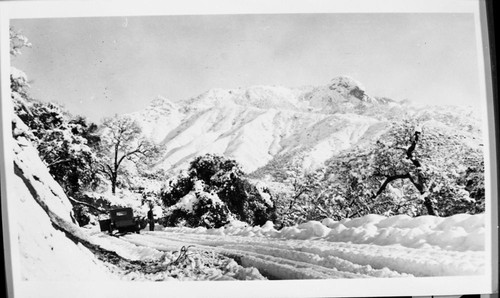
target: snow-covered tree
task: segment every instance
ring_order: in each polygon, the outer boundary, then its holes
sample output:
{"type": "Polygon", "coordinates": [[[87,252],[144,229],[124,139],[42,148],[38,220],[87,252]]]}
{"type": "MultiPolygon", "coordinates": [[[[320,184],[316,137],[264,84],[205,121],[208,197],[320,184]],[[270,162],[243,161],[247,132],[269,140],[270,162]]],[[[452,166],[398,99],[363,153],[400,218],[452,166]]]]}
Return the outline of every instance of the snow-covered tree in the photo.
{"type": "Polygon", "coordinates": [[[54,178],[65,190],[68,195],[73,195],[78,192],[91,185],[95,177],[95,155],[92,148],[89,146],[98,142],[98,138],[95,134],[96,124],[88,123],[84,117],[73,117],[57,104],[41,102],[36,100],[30,100],[30,113],[24,113],[23,110],[17,110],[19,118],[30,128],[30,132],[34,137],[32,141],[36,147],[42,160],[49,169],[49,171],[54,178]]]}
{"type": "Polygon", "coordinates": [[[319,191],[321,178],[321,170],[306,172],[299,166],[293,167],[289,164],[284,173],[286,178],[279,182],[283,185],[282,191],[274,189],[274,193],[278,199],[276,203],[277,207],[278,224],[282,227],[304,222],[307,220],[317,219],[314,213],[321,211],[316,207],[320,200],[321,195],[319,191]]]}
{"type": "Polygon", "coordinates": [[[100,162],[100,170],[111,181],[112,193],[115,194],[120,175],[126,175],[127,171],[131,168],[135,169],[139,166],[146,165],[151,165],[155,160],[161,156],[162,149],[150,140],[143,136],[140,126],[130,117],[126,116],[117,116],[110,118],[105,118],[101,124],[100,133],[101,141],[98,148],[98,155],[100,162]]]}
{"type": "Polygon", "coordinates": [[[251,175],[256,179],[267,179],[266,184],[275,200],[276,216],[275,224],[280,227],[295,225],[310,220],[318,220],[328,217],[333,217],[333,201],[328,195],[329,186],[324,184],[325,168],[321,167],[314,169],[304,169],[304,157],[306,152],[302,150],[297,151],[277,156],[264,167],[257,170],[251,175]]]}
{"type": "Polygon", "coordinates": [[[265,187],[258,187],[247,179],[237,161],[212,154],[207,154],[196,158],[191,162],[188,172],[181,173],[175,180],[171,181],[168,187],[161,193],[162,200],[168,211],[168,224],[173,225],[181,223],[191,226],[201,225],[208,227],[217,227],[223,225],[232,218],[243,221],[253,225],[262,225],[268,220],[273,220],[275,208],[271,197],[265,187]]]}
{"type": "Polygon", "coordinates": [[[335,185],[333,195],[343,197],[348,203],[348,211],[361,215],[369,213],[388,213],[413,212],[417,214],[444,215],[466,212],[477,212],[473,204],[484,202],[484,197],[477,200],[471,197],[466,188],[473,185],[480,185],[481,171],[473,168],[476,163],[482,159],[481,149],[467,144],[470,138],[467,134],[436,122],[419,119],[407,119],[395,123],[376,143],[368,148],[361,148],[332,159],[328,165],[329,171],[329,182],[335,185]],[[473,181],[466,182],[467,172],[473,181]]]}
{"type": "MultiPolygon", "coordinates": [[[[29,108],[31,100],[31,98],[29,95],[29,90],[30,86],[26,74],[22,71],[14,67],[11,67],[10,71],[11,97],[13,101],[14,107],[16,114],[29,114],[30,112],[29,108]]],[[[9,28],[10,42],[10,54],[13,58],[21,54],[21,49],[25,47],[31,47],[31,44],[26,37],[19,32],[14,30],[13,27],[9,28]]]]}
{"type": "Polygon", "coordinates": [[[25,47],[30,47],[32,46],[27,37],[23,35],[20,31],[16,31],[14,28],[10,27],[9,29],[10,45],[10,55],[15,56],[17,56],[21,54],[21,49],[25,47]]]}

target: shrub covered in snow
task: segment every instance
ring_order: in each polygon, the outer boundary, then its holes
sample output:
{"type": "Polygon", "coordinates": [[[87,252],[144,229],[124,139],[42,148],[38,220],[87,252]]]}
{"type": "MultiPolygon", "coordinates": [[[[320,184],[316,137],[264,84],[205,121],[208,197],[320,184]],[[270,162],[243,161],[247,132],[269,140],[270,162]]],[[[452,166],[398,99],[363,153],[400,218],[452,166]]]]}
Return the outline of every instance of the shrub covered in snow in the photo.
{"type": "Polygon", "coordinates": [[[176,179],[171,181],[169,187],[164,190],[161,195],[162,200],[167,209],[167,215],[166,224],[171,225],[177,225],[219,227],[225,224],[232,218],[254,224],[260,225],[275,217],[275,208],[269,192],[262,186],[257,187],[246,179],[242,170],[236,161],[212,154],[208,154],[196,158],[192,161],[188,172],[182,173],[176,179]]]}
{"type": "Polygon", "coordinates": [[[176,226],[188,226],[192,227],[203,226],[209,228],[219,227],[228,222],[231,216],[228,207],[219,198],[214,192],[210,193],[205,191],[204,183],[197,179],[194,183],[194,189],[184,196],[173,205],[167,208],[166,217],[163,221],[165,225],[176,226]]]}
{"type": "Polygon", "coordinates": [[[38,151],[41,158],[48,168],[51,174],[54,178],[65,190],[67,194],[72,195],[82,190],[96,182],[96,171],[94,164],[96,158],[91,146],[100,140],[95,134],[97,128],[95,124],[87,122],[85,118],[79,117],[73,117],[66,112],[60,107],[54,104],[31,100],[31,104],[29,109],[30,113],[24,113],[20,109],[18,115],[23,122],[29,127],[30,131],[36,138],[32,140],[38,151]]]}

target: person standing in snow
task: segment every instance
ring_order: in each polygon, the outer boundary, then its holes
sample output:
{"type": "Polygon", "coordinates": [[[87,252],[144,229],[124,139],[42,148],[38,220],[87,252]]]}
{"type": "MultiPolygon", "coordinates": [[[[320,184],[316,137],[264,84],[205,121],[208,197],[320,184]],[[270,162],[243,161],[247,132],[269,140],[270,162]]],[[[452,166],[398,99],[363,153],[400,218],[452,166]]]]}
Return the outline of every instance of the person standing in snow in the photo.
{"type": "Polygon", "coordinates": [[[149,229],[150,231],[154,231],[154,220],[153,205],[148,206],[150,207],[149,212],[148,210],[147,216],[149,224],[149,229]]]}

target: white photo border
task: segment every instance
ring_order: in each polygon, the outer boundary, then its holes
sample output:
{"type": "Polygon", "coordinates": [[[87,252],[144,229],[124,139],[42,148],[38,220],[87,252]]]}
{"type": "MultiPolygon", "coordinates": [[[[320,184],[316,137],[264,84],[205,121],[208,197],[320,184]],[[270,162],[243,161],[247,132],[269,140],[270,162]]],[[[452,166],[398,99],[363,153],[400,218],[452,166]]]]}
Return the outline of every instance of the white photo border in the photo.
{"type": "Polygon", "coordinates": [[[422,0],[418,1],[400,0],[343,0],[339,1],[321,0],[304,1],[296,0],[287,1],[269,0],[246,1],[222,0],[144,1],[26,1],[0,3],[0,15],[1,117],[1,162],[2,220],[6,271],[9,297],[66,297],[70,292],[73,297],[122,297],[155,296],[196,297],[201,295],[209,297],[309,297],[412,296],[479,294],[488,294],[498,291],[498,233],[497,152],[495,133],[493,101],[491,67],[485,4],[484,0],[422,0]],[[486,245],[487,263],[485,276],[374,279],[352,280],[287,281],[209,282],[127,282],[79,283],[69,282],[53,283],[20,281],[19,276],[17,239],[15,225],[9,215],[15,213],[9,203],[11,192],[9,188],[12,173],[11,118],[10,83],[9,79],[10,59],[8,50],[9,38],[8,29],[10,20],[32,18],[131,16],[247,14],[321,13],[350,13],[354,12],[373,13],[399,13],[408,12],[431,13],[471,13],[475,15],[478,57],[478,75],[480,79],[483,115],[487,117],[484,130],[488,145],[485,151],[486,165],[487,204],[486,245]]]}

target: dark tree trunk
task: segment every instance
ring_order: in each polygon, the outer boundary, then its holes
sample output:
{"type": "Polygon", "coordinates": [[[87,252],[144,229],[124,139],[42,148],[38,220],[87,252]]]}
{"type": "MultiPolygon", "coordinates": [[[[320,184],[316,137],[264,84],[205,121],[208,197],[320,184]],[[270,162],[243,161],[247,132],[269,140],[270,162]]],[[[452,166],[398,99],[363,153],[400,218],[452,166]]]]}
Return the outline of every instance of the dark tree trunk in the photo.
{"type": "Polygon", "coordinates": [[[434,205],[428,196],[424,200],[424,205],[426,208],[429,215],[438,216],[438,215],[434,207],[434,205]]]}
{"type": "Polygon", "coordinates": [[[117,175],[118,174],[114,173],[113,172],[111,180],[112,194],[114,195],[116,192],[117,176],[117,175]]]}
{"type": "MultiPolygon", "coordinates": [[[[420,137],[421,133],[420,131],[415,131],[410,147],[406,151],[406,155],[411,161],[416,168],[417,174],[415,178],[411,173],[407,173],[398,175],[386,176],[385,180],[379,188],[377,192],[372,195],[372,199],[374,199],[380,195],[386,188],[389,183],[395,180],[402,179],[406,179],[410,180],[417,189],[421,195],[424,195],[426,191],[426,178],[422,175],[421,170],[421,164],[419,160],[414,156],[414,151],[416,147],[420,137]]],[[[427,196],[425,196],[423,204],[427,211],[428,215],[438,216],[433,203],[431,199],[427,196]]]]}
{"type": "Polygon", "coordinates": [[[111,183],[112,183],[112,194],[114,195],[116,192],[116,188],[118,172],[119,163],[118,158],[119,150],[120,146],[120,142],[119,141],[115,144],[114,159],[114,163],[113,167],[111,183]]]}

